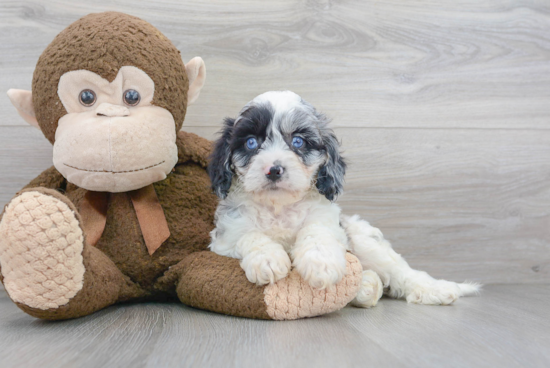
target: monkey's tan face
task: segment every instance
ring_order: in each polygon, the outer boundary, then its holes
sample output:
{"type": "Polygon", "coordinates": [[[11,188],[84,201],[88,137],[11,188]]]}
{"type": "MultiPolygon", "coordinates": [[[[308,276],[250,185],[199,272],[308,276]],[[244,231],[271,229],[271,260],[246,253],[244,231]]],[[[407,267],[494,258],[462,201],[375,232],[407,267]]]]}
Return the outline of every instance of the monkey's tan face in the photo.
{"type": "Polygon", "coordinates": [[[91,71],[79,70],[65,73],[60,79],[58,87],[58,94],[63,105],[68,113],[59,120],[54,142],[53,160],[55,167],[68,181],[85,189],[94,191],[123,192],[138,189],[165,178],[177,162],[177,153],[175,123],[172,115],[168,110],[151,104],[155,88],[153,80],[143,71],[133,66],[123,66],[117,76],[111,83],[91,71]]]}

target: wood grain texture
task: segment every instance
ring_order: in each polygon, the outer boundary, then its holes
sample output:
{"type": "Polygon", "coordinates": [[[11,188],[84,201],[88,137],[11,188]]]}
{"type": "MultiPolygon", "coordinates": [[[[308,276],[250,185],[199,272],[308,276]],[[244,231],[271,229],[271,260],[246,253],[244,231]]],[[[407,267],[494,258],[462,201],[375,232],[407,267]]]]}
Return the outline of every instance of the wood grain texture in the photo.
{"type": "MultiPolygon", "coordinates": [[[[207,83],[197,103],[189,108],[184,129],[212,139],[224,116],[234,116],[245,103],[259,93],[273,89],[292,89],[332,117],[350,164],[345,195],[338,200],[347,213],[359,213],[384,232],[395,248],[415,266],[447,279],[508,283],[541,283],[550,282],[550,58],[550,3],[535,0],[438,2],[425,0],[409,3],[398,1],[277,1],[273,2],[161,0],[154,3],[133,1],[40,1],[4,0],[0,3],[0,91],[10,88],[29,88],[37,57],[56,34],[82,15],[105,10],[119,10],[141,17],[155,25],[175,43],[186,60],[198,55],[204,57],[208,72],[207,83]]],[[[0,97],[0,204],[4,205],[22,186],[51,164],[51,147],[36,129],[26,126],[6,97],[0,97]]]]}
{"type": "Polygon", "coordinates": [[[219,315],[176,304],[147,303],[115,306],[81,319],[59,322],[40,321],[24,314],[0,290],[0,361],[3,368],[96,367],[267,367],[425,367],[545,367],[550,365],[550,285],[492,285],[486,288],[482,297],[464,298],[448,308],[410,305],[403,301],[382,299],[376,307],[368,310],[349,307],[323,317],[294,321],[259,321],[219,315]]]}
{"type": "MultiPolygon", "coordinates": [[[[73,21],[88,13],[106,10],[119,10],[144,18],[156,26],[174,42],[186,60],[198,55],[205,59],[208,71],[208,82],[194,112],[188,116],[187,125],[217,125],[221,116],[232,114],[257,94],[273,89],[291,89],[331,115],[339,126],[373,127],[492,127],[549,129],[550,103],[550,4],[545,1],[457,1],[453,2],[423,1],[407,4],[400,1],[368,1],[290,0],[265,2],[211,0],[202,2],[173,0],[156,1],[153,7],[150,2],[100,0],[95,2],[60,0],[43,1],[4,0],[0,6],[0,64],[2,68],[1,88],[30,88],[33,68],[39,55],[52,38],[73,21]]],[[[0,103],[1,125],[21,124],[4,97],[0,103]]]]}

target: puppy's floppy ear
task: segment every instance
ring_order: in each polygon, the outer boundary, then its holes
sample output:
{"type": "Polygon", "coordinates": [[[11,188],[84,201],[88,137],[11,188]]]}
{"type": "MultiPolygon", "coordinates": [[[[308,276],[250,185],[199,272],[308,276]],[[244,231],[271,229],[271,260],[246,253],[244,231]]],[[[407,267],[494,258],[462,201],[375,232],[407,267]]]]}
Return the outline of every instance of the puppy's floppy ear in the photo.
{"type": "MultiPolygon", "coordinates": [[[[325,164],[320,167],[316,184],[317,190],[332,202],[337,196],[343,192],[344,177],[347,166],[339,151],[340,145],[333,131],[324,124],[325,126],[321,129],[321,133],[327,156],[325,164]]],[[[321,118],[326,120],[325,116],[321,116],[321,118]]]]}
{"type": "Polygon", "coordinates": [[[230,140],[235,119],[227,118],[224,121],[224,127],[221,132],[221,137],[216,141],[214,150],[211,154],[207,170],[211,180],[212,188],[218,197],[223,199],[226,197],[231,185],[233,174],[231,167],[230,157],[231,153],[230,146],[230,140]]]}

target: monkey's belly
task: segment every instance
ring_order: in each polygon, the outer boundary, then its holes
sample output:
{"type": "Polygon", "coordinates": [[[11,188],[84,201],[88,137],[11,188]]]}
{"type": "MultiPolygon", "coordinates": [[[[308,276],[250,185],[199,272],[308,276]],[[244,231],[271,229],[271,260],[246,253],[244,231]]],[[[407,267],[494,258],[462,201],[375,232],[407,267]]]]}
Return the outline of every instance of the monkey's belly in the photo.
{"type": "MultiPolygon", "coordinates": [[[[96,246],[96,247],[102,251],[115,263],[118,268],[134,282],[139,284],[142,288],[147,289],[152,286],[155,280],[162,275],[169,266],[180,260],[171,258],[170,261],[165,257],[160,257],[160,248],[151,256],[148,252],[141,231],[139,223],[130,198],[126,193],[112,193],[110,199],[109,205],[107,213],[106,225],[102,235],[96,246]]],[[[166,246],[170,239],[160,247],[166,246]]]]}
{"type": "MultiPolygon", "coordinates": [[[[155,283],[171,266],[179,262],[192,252],[206,250],[210,241],[209,233],[213,228],[213,216],[217,203],[217,198],[211,193],[209,179],[204,169],[194,164],[177,165],[175,171],[166,179],[154,184],[160,202],[163,208],[170,231],[170,237],[152,255],[148,253],[137,217],[130,198],[127,193],[111,193],[109,202],[105,229],[96,247],[105,253],[124,274],[146,291],[152,291],[155,283]]],[[[65,193],[78,209],[87,190],[69,184],[65,193]]]]}
{"type": "MultiPolygon", "coordinates": [[[[218,200],[211,190],[208,176],[205,169],[194,163],[188,163],[177,165],[173,173],[164,180],[153,184],[163,209],[170,231],[170,237],[152,255],[148,253],[131,199],[127,193],[111,193],[107,213],[106,226],[96,247],[105,253],[124,274],[146,291],[153,291],[155,283],[171,266],[178,263],[192,252],[206,250],[210,240],[209,233],[213,228],[214,213],[218,200]]],[[[87,191],[72,184],[68,184],[65,194],[75,205],[78,210],[87,191]]]]}

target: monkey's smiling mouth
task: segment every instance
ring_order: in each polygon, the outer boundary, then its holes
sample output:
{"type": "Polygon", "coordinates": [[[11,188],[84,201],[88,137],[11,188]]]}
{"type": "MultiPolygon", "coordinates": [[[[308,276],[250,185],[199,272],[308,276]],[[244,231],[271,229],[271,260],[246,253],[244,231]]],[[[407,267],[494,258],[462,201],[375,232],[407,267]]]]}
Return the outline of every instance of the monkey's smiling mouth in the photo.
{"type": "Polygon", "coordinates": [[[156,164],[141,168],[131,170],[119,171],[100,170],[96,170],[84,169],[73,166],[66,163],[64,163],[65,166],[81,171],[91,172],[106,173],[118,174],[119,173],[128,173],[146,170],[160,165],[166,162],[164,160],[156,164]]]}

